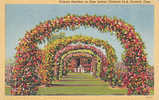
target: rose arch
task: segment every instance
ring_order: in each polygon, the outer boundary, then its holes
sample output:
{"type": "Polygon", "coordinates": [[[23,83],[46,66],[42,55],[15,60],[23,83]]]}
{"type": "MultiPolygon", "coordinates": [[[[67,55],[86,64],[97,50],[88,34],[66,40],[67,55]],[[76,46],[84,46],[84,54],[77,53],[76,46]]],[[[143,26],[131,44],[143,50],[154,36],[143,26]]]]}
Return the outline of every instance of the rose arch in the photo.
{"type": "MultiPolygon", "coordinates": [[[[64,60],[63,58],[62,60],[63,55],[68,52],[74,50],[84,49],[85,50],[90,50],[94,52],[94,54],[98,55],[99,56],[101,60],[100,59],[101,63],[101,66],[100,64],[101,68],[100,67],[101,71],[104,67],[108,66],[108,63],[104,54],[102,54],[104,53],[100,51],[102,50],[95,48],[94,46],[84,45],[79,44],[75,45],[69,45],[64,48],[60,50],[56,53],[55,58],[55,60],[56,58],[55,63],[60,63],[60,60],[64,61],[64,60]]],[[[66,62],[68,60],[65,60],[65,62],[61,63],[64,64],[63,67],[66,67],[65,64],[66,66],[66,62]]]]}
{"type": "MultiPolygon", "coordinates": [[[[59,80],[59,76],[62,76],[60,72],[61,71],[63,71],[64,67],[62,70],[62,66],[63,64],[64,63],[60,62],[59,61],[60,65],[57,65],[50,68],[50,67],[45,68],[47,69],[40,69],[43,70],[42,72],[46,70],[48,71],[45,73],[41,73],[42,80],[41,80],[43,84],[51,84],[51,83],[53,80],[52,81],[51,77],[55,79],[54,80],[59,80]],[[50,72],[52,71],[55,72],[51,75],[48,75],[48,72],[50,72]]],[[[96,54],[92,51],[91,50],[83,49],[79,49],[77,50],[73,50],[68,52],[61,56],[61,60],[63,60],[68,57],[78,55],[82,57],[83,56],[90,57],[93,58],[91,57],[97,58],[97,60],[101,62],[101,58],[96,54]]],[[[98,63],[98,68],[101,64],[102,63],[98,63]]]]}
{"type": "MultiPolygon", "coordinates": [[[[111,70],[114,66],[114,65],[117,61],[117,59],[115,53],[114,48],[112,48],[112,46],[107,43],[109,42],[101,40],[86,36],[80,36],[76,35],[76,36],[65,37],[65,38],[55,40],[47,45],[43,51],[44,52],[45,52],[43,56],[44,56],[45,59],[42,61],[44,62],[43,67],[45,68],[41,68],[42,72],[44,72],[44,70],[48,69],[49,71],[47,72],[51,72],[52,68],[53,69],[52,67],[56,66],[60,66],[57,64],[61,64],[59,63],[58,62],[58,56],[56,56],[61,54],[57,54],[63,51],[65,51],[65,49],[69,50],[71,48],[64,48],[70,45],[72,44],[70,43],[78,43],[78,42],[86,44],[91,44],[96,46],[103,47],[105,50],[105,54],[107,55],[102,54],[102,52],[98,50],[97,49],[96,47],[92,46],[81,46],[83,45],[74,46],[74,49],[82,49],[86,48],[91,50],[97,53],[102,59],[102,66],[107,66],[109,70],[107,70],[107,74],[106,77],[109,77],[109,80],[113,78],[113,73],[115,73],[111,70]],[[107,58],[107,60],[105,60],[104,56],[108,57],[107,58]],[[56,65],[54,65],[55,63],[56,65]]],[[[47,78],[53,75],[53,72],[52,75],[46,75],[49,76],[45,78],[47,78]]],[[[50,82],[49,79],[48,80],[43,83],[47,82],[50,82]]],[[[43,78],[41,79],[45,80],[47,79],[43,78]]],[[[59,58],[61,58],[60,56],[59,58]]]]}
{"type": "Polygon", "coordinates": [[[150,90],[149,86],[147,83],[148,75],[146,71],[148,64],[145,51],[144,50],[144,44],[141,38],[137,32],[135,30],[133,26],[125,22],[120,19],[114,18],[110,18],[106,16],[94,16],[86,15],[82,16],[74,15],[66,15],[66,16],[58,18],[41,23],[31,30],[27,32],[26,33],[19,43],[19,44],[16,49],[17,49],[16,56],[16,64],[14,68],[13,69],[13,80],[12,89],[11,91],[12,95],[28,95],[35,94],[37,90],[37,86],[36,86],[40,81],[38,78],[36,68],[40,66],[41,62],[41,51],[38,47],[38,44],[47,39],[49,39],[52,33],[62,29],[68,29],[72,30],[76,29],[81,26],[97,28],[96,29],[102,32],[112,32],[120,41],[120,42],[125,50],[125,55],[124,53],[123,61],[128,68],[129,73],[128,74],[127,82],[128,94],[136,94],[145,95],[149,94],[150,90]]]}
{"type": "MultiPolygon", "coordinates": [[[[101,60],[98,56],[93,54],[94,55],[90,55],[89,53],[77,52],[79,53],[74,53],[68,54],[68,55],[63,57],[63,60],[61,60],[61,63],[63,63],[65,71],[67,68],[68,70],[70,66],[69,65],[70,61],[74,58],[81,57],[86,57],[90,59],[91,59],[91,67],[89,67],[89,71],[95,73],[92,75],[96,76],[96,69],[98,65],[98,68],[101,68],[99,67],[101,64],[101,60]]],[[[102,69],[98,69],[98,70],[102,70],[102,69]]]]}
{"type": "MultiPolygon", "coordinates": [[[[69,51],[63,55],[61,57],[61,61],[62,61],[66,58],[66,59],[70,58],[70,55],[75,56],[71,54],[84,53],[82,54],[86,53],[92,55],[92,57],[96,58],[97,66],[94,66],[94,69],[98,68],[98,72],[99,71],[103,72],[102,67],[102,63],[101,65],[102,61],[101,62],[102,59],[98,56],[100,55],[94,54],[96,53],[88,49],[80,49],[76,50],[73,50],[69,51]],[[100,71],[100,69],[101,69],[101,70],[100,71]]],[[[63,62],[60,62],[60,64],[61,63],[63,62]]],[[[107,66],[106,64],[105,66],[107,66]]],[[[105,58],[105,60],[106,60],[106,59],[105,58]]],[[[65,59],[65,61],[66,61],[66,60],[65,59]]]]}

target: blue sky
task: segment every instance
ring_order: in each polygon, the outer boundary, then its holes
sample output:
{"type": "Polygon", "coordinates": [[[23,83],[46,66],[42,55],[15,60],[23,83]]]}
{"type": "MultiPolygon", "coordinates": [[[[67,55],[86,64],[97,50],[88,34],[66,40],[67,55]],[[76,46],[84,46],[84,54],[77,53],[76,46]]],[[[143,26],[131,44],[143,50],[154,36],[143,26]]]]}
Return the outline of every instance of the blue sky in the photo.
{"type": "MultiPolygon", "coordinates": [[[[43,21],[56,18],[58,16],[64,16],[68,14],[68,13],[73,14],[83,15],[86,14],[101,16],[106,15],[110,17],[111,17],[115,16],[124,20],[128,23],[133,25],[142,38],[146,46],[146,47],[145,51],[149,54],[147,56],[149,64],[153,65],[154,63],[154,57],[153,53],[154,43],[154,9],[153,5],[103,5],[72,5],[62,5],[64,4],[56,5],[52,5],[48,4],[42,5],[27,4],[15,5],[8,4],[7,6],[6,4],[6,59],[11,58],[16,54],[15,48],[18,44],[18,40],[24,36],[25,32],[30,30],[36,26],[38,24],[43,21]]],[[[86,35],[101,39],[106,40],[115,48],[119,61],[121,60],[121,53],[122,53],[124,49],[122,47],[120,43],[121,42],[117,40],[115,36],[112,36],[108,33],[103,33],[99,32],[95,29],[91,28],[86,28],[82,27],[74,31],[67,31],[61,30],[61,32],[66,32],[67,36],[80,34],[82,35],[86,35]]]]}

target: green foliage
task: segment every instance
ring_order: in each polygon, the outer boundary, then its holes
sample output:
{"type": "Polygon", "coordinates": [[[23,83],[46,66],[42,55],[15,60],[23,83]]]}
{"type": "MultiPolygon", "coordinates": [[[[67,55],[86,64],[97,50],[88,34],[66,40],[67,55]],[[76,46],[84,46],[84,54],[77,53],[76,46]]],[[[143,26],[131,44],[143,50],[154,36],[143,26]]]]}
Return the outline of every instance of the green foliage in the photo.
{"type": "Polygon", "coordinates": [[[48,41],[48,45],[50,42],[56,41],[55,40],[64,38],[65,36],[65,32],[62,32],[58,33],[54,33],[48,41]]]}

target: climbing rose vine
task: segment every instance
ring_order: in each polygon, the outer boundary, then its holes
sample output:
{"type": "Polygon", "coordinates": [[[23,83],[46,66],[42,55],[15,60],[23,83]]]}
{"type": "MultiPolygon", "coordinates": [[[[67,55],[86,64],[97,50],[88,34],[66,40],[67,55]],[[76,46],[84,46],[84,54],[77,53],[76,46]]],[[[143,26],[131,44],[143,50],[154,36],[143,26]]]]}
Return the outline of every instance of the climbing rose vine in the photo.
{"type": "Polygon", "coordinates": [[[92,27],[102,32],[106,32],[108,31],[116,35],[117,39],[119,39],[125,50],[125,53],[123,57],[123,60],[126,66],[128,66],[128,77],[127,82],[128,94],[141,95],[145,95],[149,94],[150,89],[148,83],[147,85],[148,74],[146,71],[146,69],[148,65],[147,61],[146,54],[144,51],[144,44],[141,38],[137,32],[135,30],[133,26],[119,19],[115,18],[110,18],[106,16],[94,16],[86,15],[82,16],[74,15],[66,15],[66,16],[58,18],[41,23],[31,30],[27,32],[26,33],[24,37],[22,38],[17,47],[16,58],[15,56],[16,62],[16,64],[13,69],[14,69],[13,74],[13,82],[11,92],[12,95],[31,95],[36,93],[37,89],[37,85],[40,81],[37,77],[38,67],[41,66],[41,51],[38,47],[38,44],[42,42],[47,39],[49,39],[52,33],[62,29],[67,29],[74,30],[78,28],[79,26],[92,27]]]}
{"type": "MultiPolygon", "coordinates": [[[[112,81],[109,82],[113,82],[113,80],[112,79],[114,75],[114,73],[113,69],[114,65],[117,61],[117,57],[116,57],[114,48],[113,47],[109,45],[107,41],[101,40],[86,36],[82,36],[76,35],[77,36],[63,37],[65,38],[55,40],[51,42],[47,45],[43,51],[44,52],[45,52],[43,56],[45,57],[43,58],[45,58],[43,62],[44,62],[44,68],[40,69],[42,70],[46,70],[46,68],[51,70],[48,71],[51,72],[53,65],[54,66],[60,66],[57,64],[61,64],[55,61],[55,59],[56,53],[61,50],[61,49],[66,47],[66,46],[71,44],[74,43],[78,43],[78,42],[86,44],[92,44],[96,46],[103,47],[105,50],[106,55],[107,59],[106,66],[107,64],[107,70],[106,68],[104,69],[108,71],[107,72],[106,77],[109,79],[107,80],[112,80],[112,81]]],[[[46,76],[48,77],[48,78],[53,75],[51,74],[46,76]]],[[[46,83],[50,81],[45,81],[46,83]]],[[[103,62],[104,63],[105,63],[104,59],[103,62]]],[[[44,78],[41,79],[45,80],[44,78]]],[[[104,73],[103,74],[105,77],[104,73]]],[[[51,78],[50,79],[51,81],[51,78]]]]}
{"type": "MultiPolygon", "coordinates": [[[[96,54],[101,58],[101,63],[103,63],[99,66],[101,66],[100,71],[102,72],[106,72],[106,69],[105,67],[109,66],[108,65],[108,63],[104,54],[103,55],[103,51],[102,53],[101,50],[96,48],[94,46],[84,45],[80,45],[82,44],[78,45],[72,45],[66,46],[66,47],[62,49],[57,52],[54,58],[55,59],[55,63],[59,63],[59,62],[61,59],[63,54],[64,54],[69,51],[73,50],[84,49],[88,49],[92,51],[96,54]],[[104,68],[105,70],[103,70],[104,68]]],[[[65,67],[65,64],[62,66],[65,67]]],[[[65,63],[67,61],[66,59],[65,63]]]]}

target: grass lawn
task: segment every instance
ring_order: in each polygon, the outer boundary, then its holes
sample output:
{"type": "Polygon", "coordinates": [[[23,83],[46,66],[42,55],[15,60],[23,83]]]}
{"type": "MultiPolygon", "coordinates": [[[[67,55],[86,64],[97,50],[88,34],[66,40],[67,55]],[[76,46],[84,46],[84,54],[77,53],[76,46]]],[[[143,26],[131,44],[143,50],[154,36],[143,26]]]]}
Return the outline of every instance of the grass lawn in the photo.
{"type": "Polygon", "coordinates": [[[40,88],[37,94],[39,95],[43,94],[41,95],[57,95],[55,94],[62,95],[126,95],[127,93],[127,89],[111,89],[106,86],[82,86],[76,87],[68,86],[66,87],[53,87],[49,88],[51,87],[40,88]]]}
{"type": "MultiPolygon", "coordinates": [[[[68,73],[68,75],[64,77],[62,81],[54,81],[53,84],[64,85],[72,85],[72,86],[59,86],[45,87],[40,87],[37,93],[37,95],[126,95],[127,93],[127,89],[125,88],[110,88],[107,83],[101,80],[97,79],[96,79],[91,75],[88,73],[68,73]],[[87,85],[87,86],[79,86],[81,85],[87,85]],[[73,86],[74,85],[76,85],[78,86],[73,86]],[[93,86],[91,86],[91,85],[95,85],[93,86]],[[90,85],[89,87],[88,85],[90,85]]],[[[6,95],[10,95],[10,88],[6,88],[5,91],[6,95]]],[[[151,91],[152,96],[154,93],[154,91],[151,91]]]]}
{"type": "Polygon", "coordinates": [[[62,81],[52,82],[55,84],[84,84],[97,85],[105,85],[107,84],[103,81],[97,81],[93,80],[95,81],[62,81]]]}
{"type": "MultiPolygon", "coordinates": [[[[84,86],[76,87],[68,86],[66,87],[49,87],[39,88],[38,93],[37,91],[37,95],[126,95],[127,93],[127,89],[111,89],[105,86],[106,87],[102,86],[84,86]]],[[[6,95],[10,95],[10,88],[5,88],[5,93],[6,95]]]]}
{"type": "Polygon", "coordinates": [[[11,88],[7,87],[5,87],[5,93],[6,95],[10,95],[10,92],[11,88]]]}

